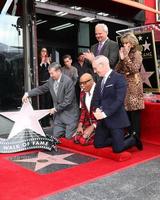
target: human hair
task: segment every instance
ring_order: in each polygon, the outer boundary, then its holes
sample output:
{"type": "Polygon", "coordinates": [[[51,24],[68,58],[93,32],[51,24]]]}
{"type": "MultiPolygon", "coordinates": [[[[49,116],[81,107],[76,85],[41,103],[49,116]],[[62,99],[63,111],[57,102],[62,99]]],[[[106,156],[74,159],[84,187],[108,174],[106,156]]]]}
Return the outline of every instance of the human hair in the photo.
{"type": "Polygon", "coordinates": [[[71,58],[72,60],[71,55],[67,54],[63,56],[63,60],[67,58],[69,58],[71,61],[71,58]]]}
{"type": "Polygon", "coordinates": [[[106,56],[102,55],[99,55],[95,57],[94,60],[98,65],[103,65],[103,66],[107,64],[108,66],[109,64],[109,60],[106,56]]]}
{"type": "Polygon", "coordinates": [[[59,63],[55,62],[51,63],[48,67],[48,71],[49,70],[53,68],[56,70],[61,70],[61,65],[59,63]]]}
{"type": "Polygon", "coordinates": [[[137,47],[139,44],[139,42],[137,38],[132,32],[127,32],[129,33],[125,33],[125,34],[121,36],[121,41],[122,45],[124,43],[131,43],[133,46],[133,48],[137,48],[137,47]]]}
{"type": "Polygon", "coordinates": [[[95,29],[98,28],[102,28],[104,32],[106,32],[108,35],[108,26],[106,24],[102,23],[98,23],[95,27],[95,29]]]}
{"type": "Polygon", "coordinates": [[[82,53],[84,52],[79,52],[78,55],[78,57],[85,54],[82,53]]]}
{"type": "Polygon", "coordinates": [[[48,52],[47,48],[43,47],[40,52],[40,56],[41,56],[43,51],[45,51],[47,56],[48,56],[48,52]]]}

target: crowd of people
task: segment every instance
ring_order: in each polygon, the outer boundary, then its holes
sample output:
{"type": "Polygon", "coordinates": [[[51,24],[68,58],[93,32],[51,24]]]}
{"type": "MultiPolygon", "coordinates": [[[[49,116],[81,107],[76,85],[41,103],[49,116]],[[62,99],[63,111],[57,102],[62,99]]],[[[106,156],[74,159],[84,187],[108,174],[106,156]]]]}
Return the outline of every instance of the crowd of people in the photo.
{"type": "Polygon", "coordinates": [[[144,149],[140,137],[140,111],[144,109],[143,86],[140,71],[142,65],[142,57],[141,53],[138,49],[138,41],[136,37],[133,33],[129,32],[123,35],[121,38],[122,47],[120,49],[117,42],[111,40],[108,36],[108,27],[104,24],[97,24],[95,27],[95,36],[97,41],[88,52],[80,52],[78,55],[77,62],[72,65],[72,59],[70,55],[63,55],[63,61],[64,65],[63,67],[58,63],[50,61],[46,48],[41,49],[40,76],[39,86],[31,90],[26,92],[22,98],[23,103],[29,100],[27,98],[39,95],[44,97],[42,102],[40,102],[41,108],[48,108],[50,105],[50,115],[53,115],[53,136],[56,138],[65,137],[73,140],[76,144],[87,145],[93,144],[95,148],[112,147],[113,152],[118,153],[123,151],[135,145],[140,150],[144,149]],[[51,105],[49,98],[52,98],[53,105],[51,105]]]}

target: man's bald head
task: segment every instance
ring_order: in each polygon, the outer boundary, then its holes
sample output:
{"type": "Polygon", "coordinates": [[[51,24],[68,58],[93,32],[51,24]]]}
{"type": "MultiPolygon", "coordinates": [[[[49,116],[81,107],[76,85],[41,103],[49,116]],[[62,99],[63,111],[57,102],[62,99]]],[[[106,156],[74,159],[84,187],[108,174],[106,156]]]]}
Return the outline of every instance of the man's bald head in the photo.
{"type": "Polygon", "coordinates": [[[91,89],[94,83],[94,81],[92,75],[88,73],[84,73],[80,78],[80,85],[82,89],[86,92],[89,92],[91,89]]]}
{"type": "Polygon", "coordinates": [[[80,82],[82,79],[82,81],[86,81],[86,80],[90,79],[94,80],[93,79],[92,75],[88,73],[84,73],[80,78],[80,82]]]}

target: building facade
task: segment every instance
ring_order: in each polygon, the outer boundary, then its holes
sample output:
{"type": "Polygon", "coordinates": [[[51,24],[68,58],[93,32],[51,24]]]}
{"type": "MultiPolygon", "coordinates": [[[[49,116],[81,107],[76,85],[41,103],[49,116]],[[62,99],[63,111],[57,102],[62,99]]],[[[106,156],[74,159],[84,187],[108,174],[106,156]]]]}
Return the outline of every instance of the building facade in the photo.
{"type": "MultiPolygon", "coordinates": [[[[151,12],[146,13],[146,18],[142,9],[127,5],[120,4],[115,1],[101,1],[101,4],[88,1],[83,1],[77,0],[75,5],[71,0],[62,1],[56,0],[36,0],[38,1],[30,0],[1,0],[0,5],[1,14],[0,15],[0,110],[2,111],[18,109],[21,105],[21,98],[24,92],[38,85],[38,76],[39,54],[41,48],[46,46],[53,61],[61,62],[61,59],[64,54],[70,54],[75,62],[78,52],[88,50],[93,43],[95,43],[94,30],[94,26],[99,22],[107,24],[109,28],[109,37],[114,40],[116,40],[116,31],[141,25],[145,23],[155,23],[155,21],[151,22],[148,16],[151,12]]],[[[35,99],[36,105],[39,100],[35,99]]],[[[150,2],[149,6],[154,7],[150,2]]],[[[143,2],[147,4],[148,0],[143,2]]],[[[155,12],[153,15],[156,16],[155,12]]]]}

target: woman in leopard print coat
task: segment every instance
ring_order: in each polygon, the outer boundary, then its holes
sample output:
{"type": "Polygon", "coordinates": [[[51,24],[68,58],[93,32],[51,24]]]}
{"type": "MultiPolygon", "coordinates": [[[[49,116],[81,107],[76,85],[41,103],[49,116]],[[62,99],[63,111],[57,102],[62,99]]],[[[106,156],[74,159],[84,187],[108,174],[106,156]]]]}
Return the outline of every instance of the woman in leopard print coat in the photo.
{"type": "Polygon", "coordinates": [[[119,52],[120,56],[120,60],[115,69],[116,71],[125,75],[126,80],[128,84],[126,96],[125,101],[125,108],[128,114],[131,124],[131,125],[128,129],[128,131],[131,135],[134,131],[139,137],[140,131],[140,110],[144,109],[143,85],[140,72],[142,64],[142,57],[141,53],[137,48],[138,44],[139,45],[138,41],[136,37],[133,33],[125,33],[121,38],[121,42],[123,46],[124,47],[121,47],[119,52]]]}

